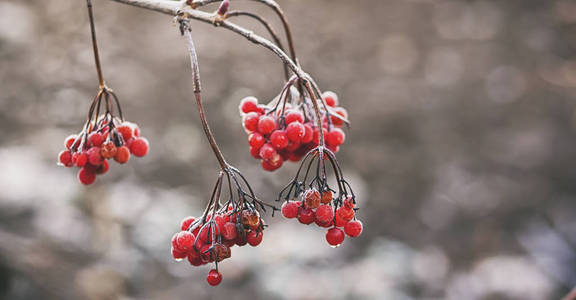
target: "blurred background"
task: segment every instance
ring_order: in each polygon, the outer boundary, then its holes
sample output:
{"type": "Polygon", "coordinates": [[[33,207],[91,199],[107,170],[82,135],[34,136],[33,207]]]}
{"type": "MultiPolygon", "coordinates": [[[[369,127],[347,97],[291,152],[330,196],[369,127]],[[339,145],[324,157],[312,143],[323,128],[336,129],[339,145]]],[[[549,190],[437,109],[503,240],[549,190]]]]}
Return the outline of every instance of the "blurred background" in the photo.
{"type": "MultiPolygon", "coordinates": [[[[109,86],[118,93],[127,119],[137,123],[152,145],[149,155],[120,167],[116,164],[90,188],[77,183],[76,170],[56,166],[56,158],[66,136],[79,132],[98,86],[93,63],[85,1],[0,0],[0,284],[0,299],[558,299],[576,284],[576,144],[574,91],[576,84],[576,2],[560,0],[459,1],[427,0],[279,0],[291,22],[300,63],[324,89],[338,92],[341,104],[349,110],[352,126],[338,157],[357,195],[365,230],[362,236],[335,249],[328,247],[322,229],[266,215],[269,226],[260,247],[232,248],[232,258],[220,264],[224,279],[218,288],[210,288],[204,280],[210,266],[196,268],[170,259],[170,239],[184,216],[200,214],[216,179],[218,167],[203,136],[193,101],[189,64],[183,39],[169,16],[104,0],[95,0],[95,13],[104,73],[109,86]]],[[[249,154],[237,107],[240,99],[251,94],[266,102],[282,89],[282,70],[277,57],[232,33],[195,21],[191,32],[197,45],[208,119],[228,161],[243,171],[261,198],[271,202],[298,167],[290,162],[274,173],[265,172],[249,154]]],[[[260,4],[232,0],[231,9],[250,9],[267,17],[280,30],[274,15],[260,4]]],[[[256,23],[238,19],[239,23],[266,35],[256,23]]]]}

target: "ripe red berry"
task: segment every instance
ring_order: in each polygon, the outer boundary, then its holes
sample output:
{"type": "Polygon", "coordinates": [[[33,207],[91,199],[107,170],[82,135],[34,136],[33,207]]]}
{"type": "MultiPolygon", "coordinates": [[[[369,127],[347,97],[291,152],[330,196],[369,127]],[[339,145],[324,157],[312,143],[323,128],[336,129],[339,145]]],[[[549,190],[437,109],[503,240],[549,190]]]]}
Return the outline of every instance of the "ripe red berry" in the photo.
{"type": "Polygon", "coordinates": [[[349,222],[341,218],[338,214],[338,212],[335,216],[335,225],[338,227],[343,227],[349,222]]]}
{"type": "Polygon", "coordinates": [[[259,111],[258,105],[258,101],[255,97],[251,96],[249,96],[242,99],[239,107],[242,113],[256,112],[259,111]]]}
{"type": "Polygon", "coordinates": [[[190,225],[195,221],[195,217],[191,216],[189,216],[185,218],[181,221],[181,230],[185,231],[189,229],[190,225]]]}
{"type": "Polygon", "coordinates": [[[65,146],[67,149],[71,149],[72,145],[75,143],[77,136],[75,135],[69,135],[65,140],[65,146]]]}
{"type": "Polygon", "coordinates": [[[261,133],[255,132],[254,132],[249,135],[249,143],[250,147],[252,147],[256,149],[259,149],[264,145],[266,141],[264,137],[261,133]]]}
{"type": "Polygon", "coordinates": [[[357,237],[361,234],[363,229],[363,225],[361,221],[357,220],[356,220],[348,222],[344,227],[345,234],[351,237],[357,237]]]}
{"type": "Polygon", "coordinates": [[[334,224],[334,222],[333,221],[327,222],[321,222],[317,219],[316,218],[315,222],[319,227],[328,228],[333,226],[334,224]]]}
{"type": "Polygon", "coordinates": [[[322,94],[322,95],[323,100],[327,103],[325,104],[331,107],[335,107],[338,106],[338,99],[337,95],[333,92],[329,91],[327,91],[322,94]]]}
{"type": "Polygon", "coordinates": [[[109,165],[107,161],[105,160],[98,166],[97,167],[95,173],[98,175],[106,173],[109,169],[109,165]]]}
{"type": "Polygon", "coordinates": [[[228,222],[224,224],[222,231],[222,237],[227,240],[232,240],[236,239],[237,235],[237,233],[236,224],[235,224],[231,222],[228,222]]]}
{"type": "Polygon", "coordinates": [[[100,149],[99,147],[93,147],[89,149],[88,148],[87,154],[89,163],[95,166],[99,165],[103,163],[103,157],[101,156],[100,149]]]}
{"type": "Polygon", "coordinates": [[[300,223],[308,225],[315,221],[315,214],[313,210],[308,208],[303,208],[305,209],[300,209],[298,219],[300,223]]]}
{"type": "Polygon", "coordinates": [[[96,174],[92,171],[88,169],[85,167],[84,167],[80,169],[78,173],[78,178],[81,183],[85,185],[89,185],[93,183],[95,183],[94,182],[96,178],[96,174]]]}
{"type": "Polygon", "coordinates": [[[68,150],[64,150],[59,153],[59,162],[63,165],[67,167],[71,167],[73,165],[72,160],[72,155],[70,151],[68,150]]]}
{"type": "Polygon", "coordinates": [[[267,143],[268,144],[265,144],[260,148],[259,155],[263,160],[269,160],[273,158],[277,153],[273,146],[272,145],[267,143]]]}
{"type": "Polygon", "coordinates": [[[93,132],[89,134],[88,139],[92,146],[95,147],[100,147],[104,141],[104,135],[98,132],[93,132]]]}
{"type": "Polygon", "coordinates": [[[292,110],[288,111],[287,111],[285,115],[285,123],[288,124],[292,123],[293,122],[298,122],[302,123],[304,122],[304,118],[301,112],[292,110]]]}
{"type": "Polygon", "coordinates": [[[206,280],[211,286],[215,286],[219,284],[222,280],[222,274],[215,269],[212,269],[207,276],[206,280]]]}
{"type": "Polygon", "coordinates": [[[344,240],[345,236],[343,231],[339,228],[332,228],[327,231],[326,235],[326,239],[329,244],[333,246],[337,246],[341,244],[344,240]]]}
{"type": "Polygon", "coordinates": [[[193,249],[193,245],[195,240],[195,236],[190,232],[186,231],[182,231],[177,235],[176,240],[177,250],[184,251],[190,251],[193,249]]]}
{"type": "Polygon", "coordinates": [[[321,200],[321,196],[319,192],[315,189],[308,189],[304,194],[304,202],[306,207],[309,208],[314,209],[320,206],[321,200]]]}
{"type": "Polygon", "coordinates": [[[327,131],[326,142],[329,146],[340,146],[338,145],[344,144],[343,143],[345,139],[345,135],[343,131],[339,128],[333,128],[332,131],[328,132],[327,131]]]}
{"type": "Polygon", "coordinates": [[[244,115],[243,120],[243,124],[245,129],[250,132],[256,131],[258,128],[258,126],[260,114],[256,112],[251,112],[244,115]]]}
{"type": "Polygon", "coordinates": [[[284,148],[288,145],[289,141],[287,136],[285,132],[281,130],[277,130],[273,132],[272,133],[270,137],[270,141],[273,147],[279,150],[284,148]]]}
{"type": "Polygon", "coordinates": [[[336,213],[341,219],[345,221],[349,221],[353,219],[355,214],[353,209],[349,208],[343,206],[337,209],[336,213]]]}
{"type": "Polygon", "coordinates": [[[103,144],[102,145],[100,149],[100,153],[104,159],[109,159],[115,157],[115,156],[117,152],[117,148],[114,144],[114,143],[110,141],[103,144]]]}
{"type": "Polygon", "coordinates": [[[126,141],[133,137],[133,131],[132,126],[128,123],[126,122],[121,125],[122,126],[117,127],[117,131],[122,135],[124,141],[126,141]]]}
{"type": "Polygon", "coordinates": [[[312,142],[314,133],[313,128],[310,124],[306,123],[308,124],[304,124],[305,132],[300,141],[302,144],[306,144],[312,142]]]}
{"type": "Polygon", "coordinates": [[[250,245],[254,247],[259,245],[261,243],[263,236],[263,232],[261,231],[256,231],[252,230],[247,236],[247,241],[250,245]]]}
{"type": "Polygon", "coordinates": [[[138,137],[133,140],[130,146],[130,152],[134,155],[138,157],[142,157],[146,155],[148,152],[149,148],[149,144],[147,139],[142,137],[138,137]]]}
{"type": "Polygon", "coordinates": [[[324,223],[328,223],[332,221],[334,217],[334,213],[333,208],[329,205],[321,205],[316,209],[315,214],[316,218],[319,222],[324,223]]]}
{"type": "Polygon", "coordinates": [[[289,140],[293,142],[300,143],[301,140],[305,133],[305,127],[299,122],[294,122],[289,124],[288,124],[286,128],[286,133],[289,140]]]}
{"type": "Polygon", "coordinates": [[[179,260],[183,259],[187,257],[187,253],[184,251],[180,251],[177,249],[173,247],[172,246],[171,251],[172,255],[174,259],[179,260]]]}
{"type": "Polygon", "coordinates": [[[121,146],[117,148],[116,154],[114,158],[117,163],[123,164],[127,162],[130,158],[130,151],[128,147],[126,146],[121,146]]]}
{"type": "Polygon", "coordinates": [[[249,150],[250,153],[253,157],[258,159],[261,158],[259,153],[261,146],[260,148],[250,147],[249,150]]]}
{"type": "MultiPolygon", "coordinates": [[[[339,115],[345,119],[348,119],[348,114],[346,110],[344,108],[340,107],[336,107],[335,109],[334,107],[334,112],[339,115]]],[[[343,125],[344,123],[344,121],[334,116],[331,116],[331,121],[334,125],[339,126],[343,125]]]]}
{"type": "Polygon", "coordinates": [[[299,205],[297,202],[285,202],[282,206],[281,211],[284,217],[290,219],[298,217],[299,205]]]}
{"type": "Polygon", "coordinates": [[[78,167],[80,167],[80,168],[85,166],[88,160],[86,153],[81,153],[77,152],[73,154],[73,158],[72,159],[74,164],[78,167]]]}
{"type": "Polygon", "coordinates": [[[268,116],[264,115],[259,118],[258,125],[258,131],[264,135],[269,134],[276,129],[276,123],[274,119],[270,116],[268,116]]]}
{"type": "Polygon", "coordinates": [[[264,170],[269,171],[274,171],[282,166],[283,161],[280,159],[278,160],[263,160],[262,159],[261,164],[264,170]]]}

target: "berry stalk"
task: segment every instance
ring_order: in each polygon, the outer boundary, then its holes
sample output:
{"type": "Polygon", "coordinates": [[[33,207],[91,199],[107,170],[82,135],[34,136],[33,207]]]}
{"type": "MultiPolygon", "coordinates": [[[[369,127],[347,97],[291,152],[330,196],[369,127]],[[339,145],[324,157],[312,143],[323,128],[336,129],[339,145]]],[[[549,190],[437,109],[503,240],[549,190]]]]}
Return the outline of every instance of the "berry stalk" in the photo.
{"type": "Polygon", "coordinates": [[[91,0],[87,0],[87,5],[89,17],[89,21],[91,29],[91,35],[94,55],[96,68],[99,82],[100,86],[100,89],[104,89],[105,85],[101,66],[100,62],[98,46],[96,36],[94,20],[92,5],[92,1],[91,0]]]}

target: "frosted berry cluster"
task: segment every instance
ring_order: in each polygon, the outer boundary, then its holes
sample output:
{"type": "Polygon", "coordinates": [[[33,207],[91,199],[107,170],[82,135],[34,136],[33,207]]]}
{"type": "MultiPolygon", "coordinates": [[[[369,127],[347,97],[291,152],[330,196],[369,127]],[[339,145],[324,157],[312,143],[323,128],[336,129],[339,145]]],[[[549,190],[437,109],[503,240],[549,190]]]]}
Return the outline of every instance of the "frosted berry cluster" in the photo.
{"type": "Polygon", "coordinates": [[[284,217],[290,219],[297,218],[300,223],[307,225],[314,223],[320,227],[329,228],[326,234],[326,239],[329,244],[333,246],[337,246],[343,243],[346,235],[353,238],[357,237],[362,233],[363,227],[361,221],[357,220],[355,214],[355,200],[351,197],[347,197],[343,202],[342,206],[338,207],[338,200],[333,198],[333,194],[331,190],[327,190],[321,193],[315,189],[311,188],[302,193],[300,201],[286,201],[282,206],[281,211],[284,217]]]}
{"type": "Polygon", "coordinates": [[[186,258],[192,266],[201,266],[210,263],[216,263],[216,268],[211,270],[206,278],[208,283],[213,286],[218,285],[222,279],[222,274],[218,272],[217,263],[222,261],[231,257],[231,248],[235,245],[242,247],[248,244],[253,247],[257,246],[261,243],[263,236],[263,231],[266,226],[263,220],[255,209],[247,208],[240,210],[235,210],[231,204],[225,212],[218,212],[213,216],[210,214],[204,217],[197,218],[193,217],[188,217],[181,221],[181,231],[175,234],[172,239],[172,255],[178,262],[186,258]]]}
{"type": "Polygon", "coordinates": [[[100,121],[89,123],[81,133],[67,137],[65,141],[65,150],[61,151],[58,156],[59,164],[66,167],[79,167],[78,179],[82,184],[89,185],[95,182],[96,176],[106,173],[109,168],[108,160],[113,160],[120,164],[128,162],[131,156],[141,157],[147,155],[149,148],[149,144],[146,138],[140,136],[140,129],[136,124],[128,122],[122,122],[118,119],[114,118],[100,118],[100,121]]]}
{"type": "MultiPolygon", "coordinates": [[[[239,107],[242,117],[243,127],[248,134],[249,150],[253,157],[261,160],[262,168],[268,171],[273,171],[281,167],[284,161],[296,162],[301,160],[308,152],[318,146],[319,130],[312,116],[307,115],[303,105],[298,104],[294,105],[281,100],[272,105],[259,104],[255,97],[250,96],[243,99],[239,107]]],[[[338,106],[338,98],[334,92],[325,92],[322,96],[324,106],[323,115],[323,123],[326,145],[331,151],[337,152],[345,140],[345,134],[341,127],[347,117],[346,109],[338,106]]]]}

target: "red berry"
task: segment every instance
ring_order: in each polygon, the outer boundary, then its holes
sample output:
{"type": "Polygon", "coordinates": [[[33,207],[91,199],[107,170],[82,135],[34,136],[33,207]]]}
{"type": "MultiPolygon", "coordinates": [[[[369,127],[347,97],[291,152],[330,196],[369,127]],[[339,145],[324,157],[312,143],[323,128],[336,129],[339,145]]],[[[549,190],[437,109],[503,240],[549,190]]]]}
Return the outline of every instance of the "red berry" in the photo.
{"type": "Polygon", "coordinates": [[[133,131],[132,126],[128,123],[126,122],[121,125],[122,126],[117,127],[117,131],[122,135],[124,141],[126,141],[133,137],[133,131]]]}
{"type": "Polygon", "coordinates": [[[92,146],[95,147],[100,147],[104,141],[104,135],[100,133],[96,132],[93,132],[89,134],[88,139],[92,146]]]}
{"type": "Polygon", "coordinates": [[[314,209],[320,206],[321,200],[321,196],[319,192],[315,189],[308,189],[303,195],[305,206],[308,208],[314,209]]]}
{"type": "Polygon", "coordinates": [[[333,128],[333,130],[327,133],[326,139],[326,143],[330,146],[337,146],[342,145],[345,139],[345,135],[343,131],[339,128],[333,128]]]}
{"type": "Polygon", "coordinates": [[[183,251],[179,251],[179,250],[173,247],[172,246],[171,251],[172,255],[174,259],[179,260],[183,259],[187,257],[187,252],[183,251]]]}
{"type": "Polygon", "coordinates": [[[190,251],[193,249],[193,245],[195,240],[195,236],[190,232],[186,231],[182,231],[177,235],[176,240],[177,250],[184,251],[190,251]]]}
{"type": "Polygon", "coordinates": [[[237,233],[236,224],[235,224],[231,222],[228,222],[224,224],[222,231],[222,237],[227,240],[232,240],[236,239],[237,235],[237,233]]]}
{"type": "Polygon", "coordinates": [[[307,225],[312,223],[315,219],[315,214],[313,210],[308,208],[305,208],[300,210],[298,218],[299,222],[307,225]]]}
{"type": "Polygon", "coordinates": [[[140,135],[140,129],[138,125],[134,123],[128,122],[124,122],[127,124],[132,127],[133,135],[133,137],[139,137],[140,135]]]}
{"type": "Polygon", "coordinates": [[[247,241],[245,237],[244,238],[240,236],[238,236],[236,240],[236,245],[240,246],[241,247],[247,244],[247,241]]]}
{"type": "Polygon", "coordinates": [[[325,104],[331,107],[335,107],[338,106],[338,99],[337,95],[333,92],[329,91],[327,91],[322,94],[322,95],[323,100],[327,103],[325,104]]]}
{"type": "Polygon", "coordinates": [[[81,168],[78,173],[78,178],[81,183],[85,185],[88,185],[93,184],[96,178],[96,174],[92,171],[84,167],[85,168],[81,168]]]}
{"type": "Polygon", "coordinates": [[[270,142],[274,148],[278,149],[279,150],[284,148],[288,145],[289,141],[287,136],[285,132],[281,130],[277,130],[273,132],[272,133],[270,137],[270,142]]]}
{"type": "Polygon", "coordinates": [[[344,240],[345,236],[343,231],[341,229],[337,228],[332,228],[327,231],[326,235],[326,239],[329,244],[333,246],[337,246],[341,244],[344,240]]]}
{"type": "Polygon", "coordinates": [[[276,123],[274,119],[270,116],[268,116],[264,115],[259,118],[258,125],[258,131],[264,135],[269,134],[276,129],[276,123]]]}
{"type": "Polygon", "coordinates": [[[260,148],[250,147],[249,149],[250,153],[253,157],[258,159],[261,158],[259,152],[260,152],[260,148]]]}
{"type": "Polygon", "coordinates": [[[334,217],[334,213],[333,208],[329,205],[321,205],[316,209],[315,214],[316,218],[319,222],[324,223],[328,223],[332,221],[334,217]]]}
{"type": "Polygon", "coordinates": [[[356,220],[348,222],[344,227],[345,234],[351,237],[357,237],[361,234],[363,229],[363,223],[357,220],[356,220]]]}
{"type": "Polygon", "coordinates": [[[336,213],[341,219],[345,221],[349,221],[353,219],[355,214],[353,209],[345,207],[341,207],[337,209],[336,213]]]}
{"type": "Polygon", "coordinates": [[[314,132],[312,126],[309,124],[304,124],[305,132],[300,141],[303,144],[310,143],[313,139],[314,132]]]}
{"type": "Polygon", "coordinates": [[[259,155],[263,160],[269,160],[273,158],[277,153],[273,146],[272,145],[267,143],[260,148],[259,155]]]}
{"type": "Polygon", "coordinates": [[[100,149],[100,153],[104,159],[109,159],[115,157],[115,156],[117,152],[117,148],[114,144],[114,143],[110,141],[103,144],[102,145],[100,149]]]}
{"type": "Polygon", "coordinates": [[[256,112],[251,112],[243,116],[243,125],[246,130],[250,132],[256,131],[258,128],[258,126],[260,114],[256,112]]]}
{"type": "Polygon", "coordinates": [[[284,217],[290,219],[295,218],[298,216],[299,206],[297,202],[285,202],[282,206],[281,211],[284,217]]]}
{"type": "Polygon", "coordinates": [[[98,175],[106,173],[109,169],[109,165],[107,161],[104,160],[99,166],[97,166],[95,173],[98,175]]]}
{"type": "Polygon", "coordinates": [[[130,146],[130,152],[134,155],[138,157],[142,157],[146,155],[148,152],[149,148],[149,144],[147,139],[142,137],[138,137],[133,140],[130,146]]]}
{"type": "Polygon", "coordinates": [[[226,219],[221,215],[216,215],[214,218],[215,224],[216,222],[217,230],[215,233],[220,234],[222,234],[222,232],[225,222],[226,224],[226,219]]]}
{"type": "MultiPolygon", "coordinates": [[[[345,119],[348,119],[348,114],[346,110],[344,108],[340,107],[336,107],[335,109],[334,107],[334,112],[339,115],[345,119]]],[[[334,125],[339,126],[343,125],[344,123],[344,121],[334,116],[331,116],[331,121],[334,125]]]]}
{"type": "Polygon", "coordinates": [[[264,137],[261,133],[255,132],[254,132],[249,135],[249,145],[254,148],[259,149],[264,145],[266,141],[264,137]]]}
{"type": "Polygon", "coordinates": [[[222,274],[215,269],[212,269],[207,276],[206,280],[211,286],[215,286],[219,284],[222,280],[222,274]]]}
{"type": "Polygon", "coordinates": [[[289,124],[288,124],[286,128],[286,133],[289,140],[296,143],[300,143],[301,140],[305,133],[305,127],[299,122],[294,122],[289,124]]]}
{"type": "Polygon", "coordinates": [[[117,148],[117,151],[115,157],[114,156],[115,161],[121,164],[123,164],[127,162],[130,158],[130,151],[128,147],[126,146],[121,146],[117,148]]]}
{"type": "Polygon", "coordinates": [[[329,204],[332,200],[333,195],[332,192],[333,191],[327,190],[322,195],[321,199],[321,203],[325,204],[329,204]]]}
{"type": "Polygon", "coordinates": [[[95,166],[102,164],[103,160],[103,157],[101,156],[100,149],[99,147],[93,147],[89,149],[88,148],[87,154],[89,163],[95,166]]]}
{"type": "Polygon", "coordinates": [[[349,222],[341,218],[338,214],[338,212],[335,216],[335,225],[338,227],[343,227],[349,222]]]}
{"type": "Polygon", "coordinates": [[[242,112],[244,113],[255,112],[259,111],[258,105],[258,101],[255,97],[251,96],[249,96],[242,99],[239,107],[242,112]]]}
{"type": "Polygon", "coordinates": [[[189,216],[185,218],[181,221],[181,230],[186,231],[184,230],[188,230],[191,224],[195,221],[195,217],[191,216],[189,216]]]}
{"type": "Polygon", "coordinates": [[[72,155],[70,151],[68,150],[64,150],[59,153],[59,162],[63,165],[67,167],[71,167],[73,165],[72,160],[72,155]]]}
{"type": "Polygon", "coordinates": [[[75,135],[69,135],[65,140],[65,146],[67,149],[71,149],[72,146],[76,140],[77,136],[75,135]]]}
{"type": "Polygon", "coordinates": [[[263,160],[262,159],[261,164],[264,170],[269,171],[274,171],[282,166],[282,159],[278,160],[272,161],[263,160]]]}
{"type": "Polygon", "coordinates": [[[188,259],[189,263],[193,266],[199,266],[203,264],[203,262],[199,255],[197,255],[195,251],[188,253],[188,259]],[[192,254],[193,253],[195,254],[192,254]]]}
{"type": "Polygon", "coordinates": [[[292,111],[287,111],[285,115],[285,120],[286,124],[289,124],[293,122],[298,122],[303,123],[304,121],[304,119],[302,113],[298,111],[296,111],[290,110],[292,111]]]}
{"type": "Polygon", "coordinates": [[[320,222],[317,218],[315,221],[315,222],[319,227],[328,228],[333,226],[334,225],[333,221],[322,223],[324,222],[320,222]]]}
{"type": "Polygon", "coordinates": [[[247,236],[247,241],[250,245],[254,247],[259,245],[261,243],[263,236],[263,232],[261,231],[256,231],[252,230],[247,236]]]}

